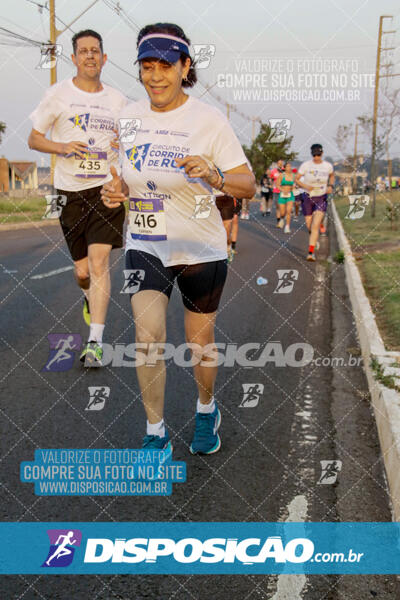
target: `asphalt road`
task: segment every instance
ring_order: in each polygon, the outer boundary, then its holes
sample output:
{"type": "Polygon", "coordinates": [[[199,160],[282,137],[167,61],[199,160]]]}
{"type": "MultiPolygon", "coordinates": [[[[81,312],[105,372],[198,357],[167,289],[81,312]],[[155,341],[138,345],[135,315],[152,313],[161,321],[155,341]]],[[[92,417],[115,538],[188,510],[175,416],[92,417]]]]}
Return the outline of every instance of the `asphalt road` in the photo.
{"type": "MultiPolygon", "coordinates": [[[[193,428],[196,392],[191,370],[168,363],[166,402],[166,422],[174,443],[174,459],[187,461],[187,483],[175,485],[171,497],[37,497],[31,484],[19,481],[19,462],[32,459],[36,448],[139,448],[146,424],[134,368],[108,366],[102,369],[85,370],[76,357],[71,369],[64,372],[42,372],[49,353],[49,333],[78,333],[84,342],[88,331],[81,317],[82,298],[69,269],[43,278],[32,278],[72,264],[58,227],[2,232],[0,240],[0,288],[2,301],[1,342],[1,399],[0,519],[4,521],[256,521],[300,520],[313,521],[390,521],[391,514],[377,436],[362,366],[319,366],[280,366],[271,362],[264,366],[220,366],[215,393],[222,412],[222,451],[210,457],[190,456],[188,449],[193,428]],[[90,386],[109,386],[111,394],[102,411],[86,411],[90,386]],[[321,474],[320,460],[342,460],[342,468],[334,485],[318,484],[321,474]],[[243,384],[259,383],[265,387],[257,406],[243,408],[243,384]]],[[[329,259],[337,251],[333,227],[322,241],[316,264],[305,262],[307,238],[302,218],[294,226],[290,236],[277,229],[273,217],[262,219],[253,203],[250,221],[241,221],[237,256],[230,267],[217,322],[216,341],[234,344],[275,342],[285,351],[293,344],[311,344],[316,358],[358,356],[358,345],[342,267],[329,259]],[[298,278],[291,293],[275,293],[280,268],[298,270],[298,278]],[[263,286],[255,281],[261,276],[269,281],[263,286]]],[[[307,576],[243,576],[3,576],[0,581],[0,598],[97,600],[120,599],[217,599],[332,600],[399,599],[400,586],[395,576],[313,576],[307,576]]],[[[121,294],[123,255],[119,250],[112,253],[112,297],[104,341],[114,344],[133,343],[134,329],[127,295],[121,294]]],[[[178,345],[183,342],[183,312],[180,296],[175,289],[169,306],[168,342],[178,345]]]]}

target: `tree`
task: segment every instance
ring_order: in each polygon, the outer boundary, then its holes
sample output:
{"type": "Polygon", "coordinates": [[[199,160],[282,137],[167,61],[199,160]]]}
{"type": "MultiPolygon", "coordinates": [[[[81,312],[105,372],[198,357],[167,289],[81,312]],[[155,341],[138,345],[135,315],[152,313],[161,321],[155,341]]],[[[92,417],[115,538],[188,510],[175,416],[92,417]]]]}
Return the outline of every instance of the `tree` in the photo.
{"type": "Polygon", "coordinates": [[[5,132],[6,128],[6,124],[4,122],[0,121],[0,143],[1,145],[2,138],[2,134],[5,132]]]}
{"type": "Polygon", "coordinates": [[[339,125],[337,129],[336,135],[334,139],[339,150],[346,164],[347,160],[348,146],[350,138],[353,136],[353,129],[352,125],[339,125]]]}
{"type": "Polygon", "coordinates": [[[278,143],[269,141],[273,132],[269,124],[262,123],[257,136],[250,147],[243,146],[244,151],[253,169],[257,180],[259,180],[266,169],[274,162],[280,159],[286,161],[295,159],[298,156],[296,152],[290,151],[290,147],[294,136],[287,136],[283,141],[278,143]]]}

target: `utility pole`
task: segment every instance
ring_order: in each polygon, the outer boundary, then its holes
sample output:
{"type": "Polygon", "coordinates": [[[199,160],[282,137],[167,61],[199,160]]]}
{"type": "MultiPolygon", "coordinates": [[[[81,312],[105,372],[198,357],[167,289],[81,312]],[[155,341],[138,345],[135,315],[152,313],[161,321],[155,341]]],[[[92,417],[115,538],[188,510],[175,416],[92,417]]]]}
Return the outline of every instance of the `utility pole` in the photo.
{"type": "Polygon", "coordinates": [[[230,115],[230,107],[229,103],[226,103],[227,113],[227,118],[229,121],[230,115]]]}
{"type": "MultiPolygon", "coordinates": [[[[56,64],[57,60],[56,55],[56,48],[55,46],[57,38],[57,32],[55,20],[55,0],[49,0],[50,22],[50,43],[53,45],[50,52],[51,62],[52,65],[50,71],[50,85],[56,84],[57,79],[57,69],[56,64]]],[[[54,187],[54,175],[56,159],[56,155],[51,153],[50,182],[52,187],[54,187]]]]}
{"type": "Polygon", "coordinates": [[[255,119],[256,121],[255,117],[253,117],[251,118],[252,122],[252,142],[254,142],[255,138],[255,119]]]}
{"type": "Polygon", "coordinates": [[[353,194],[356,193],[357,185],[357,150],[358,130],[358,122],[355,126],[355,138],[354,147],[353,168],[353,194]]]}
{"type": "Polygon", "coordinates": [[[383,19],[392,18],[392,16],[384,15],[379,18],[378,42],[376,64],[375,86],[374,99],[372,130],[371,166],[371,177],[372,191],[373,195],[371,209],[371,216],[375,218],[376,208],[376,169],[375,165],[376,159],[376,144],[378,101],[379,90],[380,66],[382,47],[382,42],[383,28],[383,19]]]}
{"type": "Polygon", "coordinates": [[[51,57],[52,65],[50,71],[50,85],[53,85],[57,80],[56,57],[56,50],[55,46],[57,38],[58,33],[56,28],[55,15],[55,0],[49,0],[50,28],[50,42],[53,46],[50,53],[51,57]]]}

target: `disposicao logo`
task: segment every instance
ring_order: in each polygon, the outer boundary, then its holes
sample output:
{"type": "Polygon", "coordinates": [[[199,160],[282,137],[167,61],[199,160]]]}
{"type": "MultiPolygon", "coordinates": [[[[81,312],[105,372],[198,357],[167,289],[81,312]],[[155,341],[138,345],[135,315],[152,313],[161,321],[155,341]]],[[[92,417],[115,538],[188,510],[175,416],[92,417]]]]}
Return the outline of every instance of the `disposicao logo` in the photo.
{"type": "Polygon", "coordinates": [[[77,127],[83,131],[87,132],[86,131],[88,127],[89,121],[90,113],[84,113],[86,114],[76,115],[71,118],[68,119],[73,123],[74,127],[77,127]]]}
{"type": "Polygon", "coordinates": [[[314,552],[314,545],[311,540],[304,538],[296,538],[291,540],[284,545],[280,536],[272,536],[263,540],[259,538],[248,538],[241,540],[230,538],[211,538],[203,541],[196,538],[186,538],[176,541],[169,538],[119,538],[114,540],[106,538],[88,538],[84,558],[84,563],[104,563],[110,561],[114,563],[156,563],[160,557],[169,557],[179,563],[232,563],[238,561],[248,565],[258,563],[265,563],[267,559],[272,559],[277,563],[304,563],[312,557],[314,552]]]}
{"type": "Polygon", "coordinates": [[[74,558],[75,548],[81,546],[82,535],[81,531],[73,529],[69,530],[57,529],[47,530],[48,538],[49,536],[50,546],[47,557],[41,567],[56,567],[56,568],[69,566],[74,558]]]}

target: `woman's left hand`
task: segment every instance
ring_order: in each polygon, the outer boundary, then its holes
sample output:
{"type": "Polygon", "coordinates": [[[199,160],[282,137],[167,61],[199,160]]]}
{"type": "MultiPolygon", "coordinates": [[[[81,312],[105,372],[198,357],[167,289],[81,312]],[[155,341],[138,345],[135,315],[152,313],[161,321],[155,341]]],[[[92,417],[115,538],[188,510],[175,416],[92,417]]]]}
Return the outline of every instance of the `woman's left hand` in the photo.
{"type": "Polygon", "coordinates": [[[218,177],[215,177],[215,173],[209,166],[205,159],[200,156],[192,155],[194,156],[189,155],[183,158],[178,158],[174,160],[179,168],[184,167],[185,173],[191,178],[201,178],[205,180],[210,184],[211,184],[213,180],[215,184],[218,177]]]}

